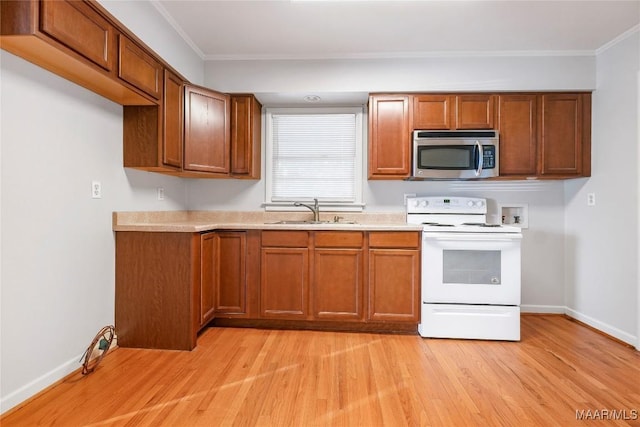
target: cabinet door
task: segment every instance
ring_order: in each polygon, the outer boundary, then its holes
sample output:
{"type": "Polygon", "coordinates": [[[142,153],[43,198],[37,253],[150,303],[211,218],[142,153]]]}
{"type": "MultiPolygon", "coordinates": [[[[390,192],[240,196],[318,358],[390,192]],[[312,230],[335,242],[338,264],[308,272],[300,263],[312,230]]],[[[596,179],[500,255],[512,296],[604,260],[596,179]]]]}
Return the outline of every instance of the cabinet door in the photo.
{"type": "Polygon", "coordinates": [[[524,175],[535,176],[537,172],[537,95],[513,95],[500,95],[498,103],[498,126],[500,143],[499,150],[499,172],[501,176],[512,175],[524,175]]]}
{"type": "Polygon", "coordinates": [[[448,95],[416,95],[413,99],[413,129],[421,129],[446,130],[451,129],[452,104],[455,99],[448,95]]]}
{"type": "Polygon", "coordinates": [[[260,179],[261,127],[261,106],[253,95],[232,95],[230,99],[231,105],[231,173],[235,175],[241,175],[248,178],[260,179]]]}
{"type": "Polygon", "coordinates": [[[411,170],[411,121],[409,105],[409,96],[381,95],[372,95],[369,102],[369,179],[403,179],[409,177],[411,170]]]}
{"type": "Polygon", "coordinates": [[[230,144],[229,119],[229,96],[205,89],[187,85],[185,92],[185,112],[184,169],[190,171],[217,173],[225,174],[229,173],[230,144]]]}
{"type": "Polygon", "coordinates": [[[363,248],[364,239],[362,232],[352,232],[348,231],[338,232],[315,232],[315,247],[313,263],[313,279],[310,286],[310,293],[312,304],[313,318],[318,319],[332,320],[363,321],[363,316],[364,263],[363,248]]]}
{"type": "Polygon", "coordinates": [[[363,258],[361,249],[316,249],[314,253],[314,275],[311,287],[313,314],[314,319],[335,320],[348,320],[359,321],[363,319],[362,299],[363,285],[363,258]]]}
{"type": "Polygon", "coordinates": [[[129,39],[123,35],[119,35],[119,56],[118,77],[146,93],[156,99],[160,99],[162,94],[163,67],[156,59],[129,39]]]}
{"type": "Polygon", "coordinates": [[[494,125],[495,107],[494,109],[495,99],[495,95],[460,95],[456,96],[456,129],[493,129],[494,125]]]}
{"type": "Polygon", "coordinates": [[[582,94],[544,94],[542,98],[542,114],[540,147],[541,175],[580,175],[582,171],[583,119],[582,94]]]}
{"type": "Polygon", "coordinates": [[[390,249],[370,249],[369,254],[369,300],[368,319],[374,321],[408,321],[415,322],[419,321],[420,297],[420,250],[390,249]]]}
{"type": "Polygon", "coordinates": [[[115,34],[113,26],[86,3],[79,1],[46,0],[41,2],[41,11],[40,30],[74,51],[93,63],[108,71],[113,70],[115,61],[115,34]]]}
{"type": "Polygon", "coordinates": [[[162,162],[166,165],[178,168],[182,167],[183,154],[184,94],[184,83],[180,78],[170,71],[165,68],[164,73],[163,121],[162,162]]]}
{"type": "Polygon", "coordinates": [[[219,241],[218,246],[218,277],[216,281],[216,286],[215,313],[238,314],[242,314],[246,313],[246,232],[217,232],[219,241]]]}
{"type": "Polygon", "coordinates": [[[220,266],[218,259],[220,251],[219,246],[220,241],[218,236],[215,232],[203,234],[201,237],[201,263],[200,286],[200,327],[205,325],[214,318],[216,298],[217,279],[221,276],[219,272],[220,266]]]}
{"type": "Polygon", "coordinates": [[[265,318],[296,319],[306,320],[308,313],[308,279],[309,257],[307,248],[263,247],[261,251],[261,316],[265,318]]]}

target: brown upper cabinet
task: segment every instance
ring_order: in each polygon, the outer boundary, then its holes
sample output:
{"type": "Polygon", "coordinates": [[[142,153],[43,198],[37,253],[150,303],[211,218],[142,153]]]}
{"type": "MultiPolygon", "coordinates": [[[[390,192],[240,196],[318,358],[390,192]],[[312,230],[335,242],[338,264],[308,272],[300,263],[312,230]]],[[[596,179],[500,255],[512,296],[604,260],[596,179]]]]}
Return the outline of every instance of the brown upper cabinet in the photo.
{"type": "Polygon", "coordinates": [[[495,96],[490,94],[464,94],[458,95],[442,94],[413,95],[413,129],[438,130],[473,129],[490,129],[494,128],[495,106],[495,96]]]}
{"type": "Polygon", "coordinates": [[[124,111],[124,166],[185,177],[210,178],[237,178],[260,179],[261,106],[253,95],[228,95],[188,84],[174,72],[164,70],[163,102],[161,106],[125,106],[124,111]]]}
{"type": "Polygon", "coordinates": [[[0,5],[0,47],[56,74],[124,106],[123,119],[123,166],[187,177],[212,178],[260,178],[261,106],[252,94],[234,97],[232,112],[229,95],[191,85],[94,0],[1,0],[0,5]]]}
{"type": "Polygon", "coordinates": [[[403,179],[409,177],[411,170],[411,135],[412,125],[409,95],[385,95],[381,94],[369,96],[369,152],[368,173],[369,179],[403,179]]]}
{"type": "Polygon", "coordinates": [[[567,93],[563,94],[541,94],[541,104],[539,173],[544,177],[569,177],[590,176],[590,170],[591,156],[590,152],[591,94],[584,94],[567,93]]]}
{"type": "Polygon", "coordinates": [[[230,100],[228,95],[213,91],[205,88],[187,85],[185,92],[185,99],[184,170],[191,172],[201,172],[223,174],[228,174],[230,170],[230,139],[229,114],[230,100]]]}
{"type": "Polygon", "coordinates": [[[591,114],[591,93],[509,93],[508,94],[372,94],[369,99],[369,179],[406,179],[410,177],[412,153],[412,130],[498,129],[500,136],[500,179],[521,179],[530,178],[561,179],[590,176],[591,114]]]}
{"type": "Polygon", "coordinates": [[[455,118],[455,129],[494,129],[495,105],[495,95],[487,94],[466,94],[455,96],[456,109],[455,118]]]}
{"type": "Polygon", "coordinates": [[[538,96],[534,94],[506,94],[499,96],[498,105],[498,125],[500,145],[499,150],[499,164],[501,176],[520,175],[535,176],[537,172],[537,130],[538,96]]]}
{"type": "MultiPolygon", "coordinates": [[[[169,70],[164,69],[164,84],[162,110],[162,134],[161,147],[162,165],[169,166],[178,169],[182,167],[183,158],[184,124],[184,90],[185,82],[177,75],[169,70]]],[[[155,143],[151,145],[155,148],[155,143]]]]}
{"type": "Polygon", "coordinates": [[[230,98],[231,106],[230,118],[231,122],[231,174],[236,177],[243,178],[256,179],[260,179],[261,157],[261,105],[253,95],[249,94],[244,94],[238,95],[232,94],[230,98]]]}
{"type": "Polygon", "coordinates": [[[501,94],[499,98],[498,119],[498,128],[500,135],[500,176],[508,178],[526,178],[530,177],[553,178],[571,178],[585,176],[590,176],[590,153],[591,93],[545,93],[543,94],[501,94]]]}
{"type": "Polygon", "coordinates": [[[171,173],[180,173],[183,162],[184,114],[184,80],[172,71],[165,69],[163,80],[163,97],[161,105],[145,106],[125,106],[123,110],[123,163],[125,167],[138,168],[149,171],[171,173]]]}
{"type": "Polygon", "coordinates": [[[118,76],[122,79],[136,87],[156,99],[160,99],[162,95],[163,68],[162,64],[124,35],[119,35],[119,53],[118,76]]]}
{"type": "MultiPolygon", "coordinates": [[[[12,53],[122,105],[153,105],[154,98],[127,79],[120,79],[117,65],[119,60],[118,39],[126,30],[115,24],[108,14],[95,2],[60,0],[46,0],[4,1],[0,1],[0,47],[12,53]]],[[[126,68],[130,65],[125,57],[126,68]]]]}
{"type": "Polygon", "coordinates": [[[452,118],[452,96],[445,94],[436,94],[432,95],[417,95],[413,97],[413,129],[438,130],[442,130],[451,129],[452,118]]]}

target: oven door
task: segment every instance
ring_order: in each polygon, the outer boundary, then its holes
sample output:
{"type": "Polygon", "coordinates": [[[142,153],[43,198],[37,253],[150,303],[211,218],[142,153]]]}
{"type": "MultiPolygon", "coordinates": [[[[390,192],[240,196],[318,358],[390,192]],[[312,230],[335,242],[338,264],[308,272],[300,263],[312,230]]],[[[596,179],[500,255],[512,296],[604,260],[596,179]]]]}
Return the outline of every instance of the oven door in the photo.
{"type": "Polygon", "coordinates": [[[422,303],[477,304],[520,305],[520,280],[521,272],[520,249],[521,233],[452,233],[424,232],[422,250],[422,303]]]}

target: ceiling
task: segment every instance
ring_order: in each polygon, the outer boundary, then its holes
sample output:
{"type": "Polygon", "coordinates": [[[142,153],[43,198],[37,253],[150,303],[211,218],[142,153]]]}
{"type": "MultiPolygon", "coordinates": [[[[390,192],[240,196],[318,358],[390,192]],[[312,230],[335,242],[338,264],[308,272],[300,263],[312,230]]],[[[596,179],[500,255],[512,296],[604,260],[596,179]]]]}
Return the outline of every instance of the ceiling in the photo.
{"type": "Polygon", "coordinates": [[[289,0],[233,1],[150,0],[204,60],[260,59],[388,58],[478,54],[563,55],[592,55],[628,32],[637,30],[640,20],[640,0],[618,1],[491,1],[477,0],[473,1],[289,0]]]}

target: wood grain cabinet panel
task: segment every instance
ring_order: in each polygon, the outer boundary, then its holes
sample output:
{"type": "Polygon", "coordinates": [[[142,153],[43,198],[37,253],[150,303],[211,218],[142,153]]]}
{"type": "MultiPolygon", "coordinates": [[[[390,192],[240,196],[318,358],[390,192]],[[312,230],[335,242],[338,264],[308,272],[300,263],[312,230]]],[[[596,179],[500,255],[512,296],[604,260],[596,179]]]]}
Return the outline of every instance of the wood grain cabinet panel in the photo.
{"type": "Polygon", "coordinates": [[[119,57],[118,76],[122,79],[156,99],[160,99],[162,95],[163,81],[163,68],[162,64],[124,35],[119,35],[119,57]]]}
{"type": "Polygon", "coordinates": [[[260,314],[262,318],[307,320],[308,312],[309,264],[309,233],[305,231],[263,231],[262,233],[260,296],[260,314]]]}
{"type": "Polygon", "coordinates": [[[584,129],[583,106],[583,94],[543,94],[541,104],[542,114],[540,148],[540,174],[545,175],[560,175],[565,176],[569,175],[580,176],[583,172],[583,135],[584,129]]]}
{"type": "Polygon", "coordinates": [[[162,104],[151,106],[125,106],[123,110],[123,163],[125,167],[137,168],[150,171],[177,174],[182,170],[183,158],[184,134],[184,80],[169,69],[165,69],[163,73],[163,82],[164,86],[162,104]]]}
{"type": "Polygon", "coordinates": [[[310,286],[310,295],[313,319],[321,320],[356,321],[363,321],[364,316],[364,252],[363,248],[364,237],[362,232],[343,231],[341,232],[325,231],[314,232],[315,249],[313,255],[313,279],[310,286]]]}
{"type": "Polygon", "coordinates": [[[154,105],[156,100],[119,78],[117,70],[118,58],[117,34],[131,34],[95,1],[45,0],[24,0],[14,1],[2,0],[0,4],[0,47],[70,81],[122,105],[154,105]]]}
{"type": "Polygon", "coordinates": [[[537,146],[538,140],[537,135],[538,121],[537,112],[538,96],[534,94],[505,94],[498,97],[498,126],[500,143],[499,150],[499,172],[501,176],[519,175],[524,176],[535,176],[537,172],[537,146]]]}
{"type": "Polygon", "coordinates": [[[152,348],[182,350],[190,350],[195,347],[197,334],[201,323],[200,309],[201,240],[199,234],[184,233],[128,232],[116,232],[115,317],[115,325],[118,336],[118,345],[124,347],[152,348]]]}
{"type": "Polygon", "coordinates": [[[253,95],[230,95],[230,101],[231,109],[230,113],[231,127],[231,174],[235,176],[256,179],[260,179],[261,155],[261,105],[253,95]]]}
{"type": "Polygon", "coordinates": [[[162,145],[162,161],[163,165],[170,166],[177,169],[182,167],[183,159],[184,123],[184,81],[178,76],[165,68],[164,73],[163,109],[162,122],[163,124],[162,145]]]}
{"type": "Polygon", "coordinates": [[[369,236],[370,246],[369,252],[368,285],[368,304],[367,319],[373,321],[406,322],[418,322],[420,314],[420,232],[371,232],[369,236]]]}
{"type": "Polygon", "coordinates": [[[201,259],[200,266],[201,270],[200,281],[200,295],[199,318],[199,324],[201,327],[205,325],[214,318],[215,312],[215,304],[216,290],[220,274],[219,253],[220,255],[219,236],[214,232],[201,234],[201,259]]]}
{"type": "Polygon", "coordinates": [[[297,319],[306,320],[308,312],[309,252],[308,248],[297,248],[263,247],[261,258],[261,316],[265,318],[288,319],[297,319]]]}
{"type": "Polygon", "coordinates": [[[452,105],[455,101],[455,97],[444,94],[438,94],[434,95],[417,95],[413,97],[413,130],[447,130],[452,128],[451,122],[452,112],[452,105]]]}
{"type": "Polygon", "coordinates": [[[404,179],[410,176],[411,169],[411,126],[410,97],[399,95],[372,95],[369,99],[369,179],[404,179]]]}
{"type": "Polygon", "coordinates": [[[369,292],[368,319],[375,321],[406,321],[419,322],[420,292],[420,250],[394,249],[369,249],[369,292]]]}
{"type": "Polygon", "coordinates": [[[495,103],[495,96],[490,94],[470,95],[458,95],[455,97],[456,101],[455,129],[494,129],[495,103]]]}
{"type": "Polygon", "coordinates": [[[216,315],[221,314],[246,314],[247,282],[247,233],[239,231],[218,231],[218,276],[216,282],[215,309],[216,315]]]}
{"type": "Polygon", "coordinates": [[[41,11],[41,17],[40,24],[42,32],[50,36],[79,54],[93,63],[109,71],[113,69],[115,58],[115,37],[114,27],[87,4],[81,1],[53,0],[45,0],[40,3],[41,11]]]}
{"type": "Polygon", "coordinates": [[[229,174],[230,152],[229,104],[229,96],[224,94],[203,88],[187,85],[185,92],[185,111],[184,170],[198,172],[205,172],[223,174],[229,174]]]}

